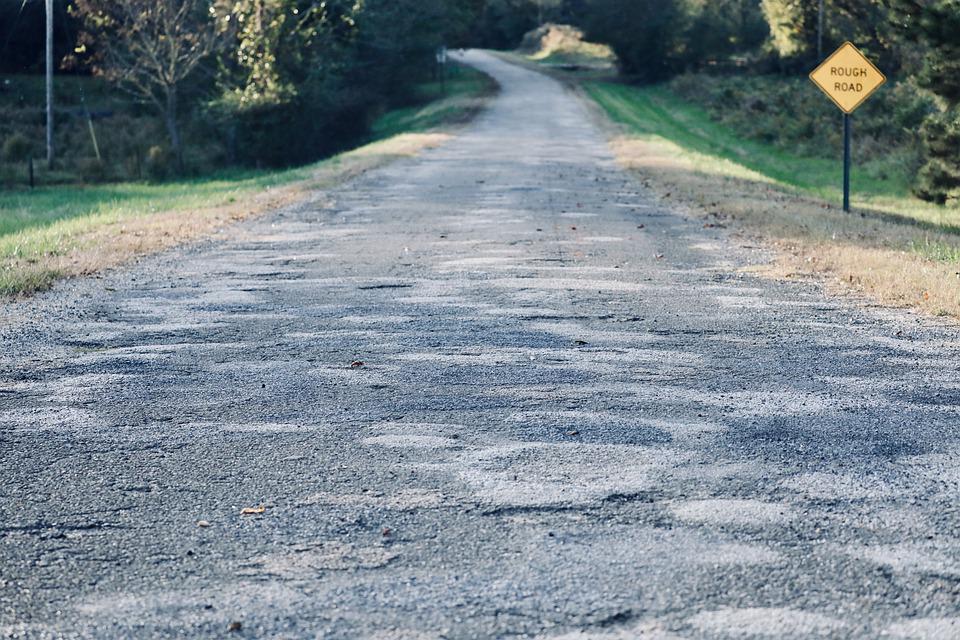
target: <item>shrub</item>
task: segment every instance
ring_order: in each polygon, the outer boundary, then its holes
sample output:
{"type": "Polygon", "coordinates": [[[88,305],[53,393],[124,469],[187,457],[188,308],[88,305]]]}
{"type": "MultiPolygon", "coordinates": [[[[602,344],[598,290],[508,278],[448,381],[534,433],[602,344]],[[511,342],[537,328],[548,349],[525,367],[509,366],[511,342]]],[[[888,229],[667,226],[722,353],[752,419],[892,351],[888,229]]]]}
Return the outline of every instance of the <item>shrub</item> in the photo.
{"type": "Polygon", "coordinates": [[[957,198],[960,193],[960,141],[960,108],[955,108],[928,117],[921,130],[925,145],[927,162],[919,172],[915,192],[920,198],[940,204],[945,204],[947,200],[957,198]]]}
{"type": "Polygon", "coordinates": [[[2,155],[4,159],[10,162],[18,162],[27,160],[33,151],[33,145],[31,140],[26,136],[18,132],[11,135],[5,140],[2,149],[2,155]]]}
{"type": "Polygon", "coordinates": [[[146,158],[145,167],[147,176],[152,180],[162,180],[166,178],[170,175],[172,158],[170,152],[165,148],[158,145],[149,147],[146,158]]]}
{"type": "Polygon", "coordinates": [[[104,182],[107,178],[107,174],[105,166],[103,162],[95,158],[82,158],[77,161],[77,169],[83,182],[90,183],[104,182]]]}
{"type": "Polygon", "coordinates": [[[678,54],[682,34],[685,28],[683,6],[678,0],[592,0],[585,15],[586,36],[592,41],[608,43],[615,53],[625,74],[646,82],[653,82],[669,78],[682,66],[683,62],[678,54]]]}

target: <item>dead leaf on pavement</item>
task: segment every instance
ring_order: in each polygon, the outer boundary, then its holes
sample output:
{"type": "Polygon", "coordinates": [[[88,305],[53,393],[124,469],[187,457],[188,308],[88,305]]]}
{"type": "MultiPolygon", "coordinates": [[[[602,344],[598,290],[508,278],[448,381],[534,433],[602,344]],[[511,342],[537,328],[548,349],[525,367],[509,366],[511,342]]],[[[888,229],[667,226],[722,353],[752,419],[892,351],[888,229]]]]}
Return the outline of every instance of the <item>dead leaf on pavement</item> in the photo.
{"type": "Polygon", "coordinates": [[[352,362],[351,361],[350,367],[353,368],[361,368],[365,366],[365,364],[363,361],[356,360],[352,362]]]}
{"type": "Polygon", "coordinates": [[[247,507],[242,509],[241,515],[257,515],[265,513],[265,505],[260,505],[256,507],[247,507]]]}

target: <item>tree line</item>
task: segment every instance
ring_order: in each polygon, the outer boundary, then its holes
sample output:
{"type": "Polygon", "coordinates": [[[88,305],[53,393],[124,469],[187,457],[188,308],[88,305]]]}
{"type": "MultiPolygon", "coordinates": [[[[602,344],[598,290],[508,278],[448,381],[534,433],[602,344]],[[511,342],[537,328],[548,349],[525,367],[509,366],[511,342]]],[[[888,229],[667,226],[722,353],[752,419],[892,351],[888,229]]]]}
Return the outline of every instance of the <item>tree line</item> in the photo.
{"type": "MultiPolygon", "coordinates": [[[[435,72],[435,50],[445,43],[461,43],[478,9],[469,1],[421,0],[56,0],[56,51],[60,73],[89,74],[103,78],[155,112],[165,125],[168,151],[182,169],[184,154],[183,123],[203,122],[225,139],[231,162],[259,166],[287,166],[321,158],[362,138],[373,118],[387,108],[411,99],[413,88],[435,72]]],[[[43,2],[0,4],[0,44],[17,55],[0,58],[0,72],[40,72],[43,56],[43,2]]]]}
{"type": "MultiPolygon", "coordinates": [[[[514,48],[525,33],[548,20],[583,27],[590,40],[609,44],[617,54],[624,77],[635,82],[658,82],[687,71],[769,74],[805,74],[839,43],[851,39],[890,76],[910,81],[936,96],[941,107],[927,117],[921,131],[927,159],[919,174],[917,194],[944,203],[960,186],[960,0],[823,0],[796,0],[55,0],[58,27],[56,49],[62,70],[102,75],[163,116],[172,155],[183,161],[182,121],[203,117],[227,139],[232,162],[282,166],[316,159],[361,137],[375,114],[410,97],[411,88],[434,72],[434,52],[439,45],[514,48]]],[[[0,72],[38,70],[42,56],[42,1],[0,3],[0,72]]]]}

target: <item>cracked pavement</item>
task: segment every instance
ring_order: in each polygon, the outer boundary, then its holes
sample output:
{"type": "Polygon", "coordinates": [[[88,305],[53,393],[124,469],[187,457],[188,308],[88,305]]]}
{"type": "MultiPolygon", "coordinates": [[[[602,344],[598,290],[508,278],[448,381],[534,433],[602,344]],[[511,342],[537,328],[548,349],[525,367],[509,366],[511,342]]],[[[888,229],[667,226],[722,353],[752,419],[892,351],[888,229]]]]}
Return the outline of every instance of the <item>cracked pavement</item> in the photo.
{"type": "Polygon", "coordinates": [[[299,205],[242,224],[209,241],[161,254],[98,278],[71,281],[29,301],[6,305],[0,331],[0,637],[635,638],[853,637],[952,638],[960,636],[960,512],[960,385],[956,328],[908,313],[825,296],[815,284],[762,280],[739,269],[770,258],[673,211],[617,166],[587,108],[555,81],[483,53],[467,52],[468,61],[495,77],[504,89],[491,108],[444,146],[374,171],[299,205]],[[241,515],[241,509],[262,506],[263,514],[241,515]]]}

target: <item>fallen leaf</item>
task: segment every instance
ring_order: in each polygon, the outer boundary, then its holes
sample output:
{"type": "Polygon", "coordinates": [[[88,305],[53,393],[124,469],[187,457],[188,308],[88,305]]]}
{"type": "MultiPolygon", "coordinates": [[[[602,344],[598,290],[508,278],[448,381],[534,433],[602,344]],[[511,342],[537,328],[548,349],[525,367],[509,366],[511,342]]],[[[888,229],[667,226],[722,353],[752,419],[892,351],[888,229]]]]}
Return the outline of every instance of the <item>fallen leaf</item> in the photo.
{"type": "Polygon", "coordinates": [[[928,291],[924,291],[923,294],[923,299],[924,301],[928,301],[930,298],[930,294],[928,291]]]}
{"type": "Polygon", "coordinates": [[[211,527],[211,522],[205,520],[201,520],[197,522],[197,526],[201,528],[211,527]]]}
{"type": "Polygon", "coordinates": [[[256,507],[247,507],[242,509],[241,515],[256,515],[263,514],[266,510],[264,505],[260,505],[256,507]]]}
{"type": "Polygon", "coordinates": [[[352,362],[351,361],[350,367],[353,368],[361,368],[365,366],[365,362],[357,360],[352,362]]]}
{"type": "Polygon", "coordinates": [[[228,628],[228,632],[239,632],[242,628],[242,623],[238,621],[234,621],[229,624],[228,628]]]}
{"type": "Polygon", "coordinates": [[[569,436],[575,436],[579,435],[579,431],[575,430],[570,430],[572,431],[568,431],[567,434],[569,436]]]}
{"type": "Polygon", "coordinates": [[[664,254],[656,254],[655,257],[658,260],[662,259],[665,257],[664,254]]]}

